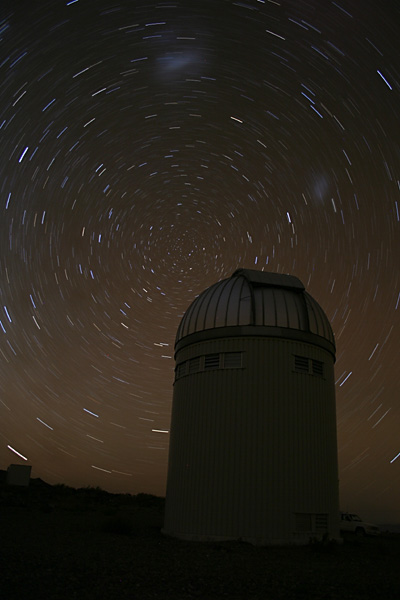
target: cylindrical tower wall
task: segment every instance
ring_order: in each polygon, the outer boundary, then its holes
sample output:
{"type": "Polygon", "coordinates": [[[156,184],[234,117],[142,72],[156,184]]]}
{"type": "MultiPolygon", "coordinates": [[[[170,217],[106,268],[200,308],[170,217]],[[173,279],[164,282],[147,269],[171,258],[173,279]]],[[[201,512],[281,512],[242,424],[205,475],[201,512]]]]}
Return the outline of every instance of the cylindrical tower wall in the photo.
{"type": "Polygon", "coordinates": [[[164,533],[188,539],[242,539],[262,544],[307,543],[311,537],[339,538],[337,453],[334,376],[333,371],[334,357],[325,347],[299,339],[248,335],[233,337],[222,337],[188,344],[177,350],[172,419],[164,533]]]}

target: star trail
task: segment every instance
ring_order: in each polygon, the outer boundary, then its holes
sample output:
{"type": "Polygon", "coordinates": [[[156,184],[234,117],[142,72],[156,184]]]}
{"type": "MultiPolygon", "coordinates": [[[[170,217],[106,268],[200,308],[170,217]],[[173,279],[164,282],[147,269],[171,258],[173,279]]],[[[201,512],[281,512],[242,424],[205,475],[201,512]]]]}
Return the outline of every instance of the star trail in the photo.
{"type": "Polygon", "coordinates": [[[400,417],[398,363],[400,355],[400,219],[399,100],[400,82],[398,36],[400,12],[397,2],[307,0],[185,1],[44,0],[40,3],[3,1],[0,13],[0,152],[0,417],[1,469],[15,462],[32,464],[32,477],[75,486],[97,486],[116,492],[165,494],[176,329],[188,305],[201,291],[242,266],[296,275],[323,307],[333,326],[337,344],[336,389],[341,508],[372,515],[383,522],[400,520],[400,417]]]}

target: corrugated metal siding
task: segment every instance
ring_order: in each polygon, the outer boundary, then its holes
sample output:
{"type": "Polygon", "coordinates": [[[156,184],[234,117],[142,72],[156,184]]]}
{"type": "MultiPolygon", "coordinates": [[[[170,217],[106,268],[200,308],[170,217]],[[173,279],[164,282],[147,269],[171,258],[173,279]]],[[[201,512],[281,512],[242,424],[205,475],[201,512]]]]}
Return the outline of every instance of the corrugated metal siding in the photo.
{"type": "MultiPolygon", "coordinates": [[[[229,338],[198,343],[184,348],[178,353],[177,362],[196,356],[219,352],[244,351],[244,369],[211,370],[185,376],[175,382],[172,417],[165,525],[164,530],[175,535],[205,538],[242,538],[270,542],[294,541],[294,513],[327,513],[334,524],[337,520],[338,506],[338,484],[333,359],[330,353],[309,344],[283,340],[256,338],[229,338]],[[294,353],[325,362],[325,378],[294,372],[294,353]]],[[[338,530],[329,533],[338,537],[338,530]]]]}

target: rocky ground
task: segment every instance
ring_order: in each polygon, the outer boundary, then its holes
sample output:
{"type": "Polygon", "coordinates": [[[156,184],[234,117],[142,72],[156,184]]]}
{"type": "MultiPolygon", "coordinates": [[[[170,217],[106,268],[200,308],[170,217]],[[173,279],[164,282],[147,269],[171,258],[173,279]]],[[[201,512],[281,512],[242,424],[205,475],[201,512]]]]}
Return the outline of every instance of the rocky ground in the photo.
{"type": "Polygon", "coordinates": [[[97,489],[76,490],[62,486],[50,486],[39,480],[33,480],[29,488],[12,488],[2,485],[0,489],[1,564],[0,597],[5,600],[37,599],[58,600],[68,599],[97,600],[149,599],[182,600],[192,599],[213,600],[227,598],[231,600],[328,599],[371,599],[400,600],[400,535],[386,533],[377,538],[363,538],[347,537],[342,545],[316,544],[304,547],[256,547],[240,542],[208,543],[185,542],[164,536],[161,532],[164,505],[163,499],[145,495],[112,495],[97,489]]]}

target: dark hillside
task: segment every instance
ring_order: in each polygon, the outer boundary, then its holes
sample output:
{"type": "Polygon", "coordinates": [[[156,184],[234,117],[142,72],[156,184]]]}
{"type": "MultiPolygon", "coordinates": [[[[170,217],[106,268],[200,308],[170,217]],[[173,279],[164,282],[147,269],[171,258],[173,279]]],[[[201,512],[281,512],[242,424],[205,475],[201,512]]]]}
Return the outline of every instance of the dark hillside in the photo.
{"type": "Polygon", "coordinates": [[[0,597],[9,600],[43,598],[58,600],[83,599],[87,600],[160,599],[181,600],[193,598],[208,600],[223,598],[237,599],[375,599],[398,600],[400,593],[398,562],[400,554],[400,534],[386,534],[374,539],[347,538],[342,545],[312,545],[305,547],[256,547],[240,542],[208,543],[185,542],[163,536],[161,532],[164,500],[150,495],[109,494],[97,488],[73,489],[63,485],[51,486],[40,480],[33,479],[29,488],[13,488],[0,484],[1,552],[0,561],[3,567],[0,585],[0,597]]]}

